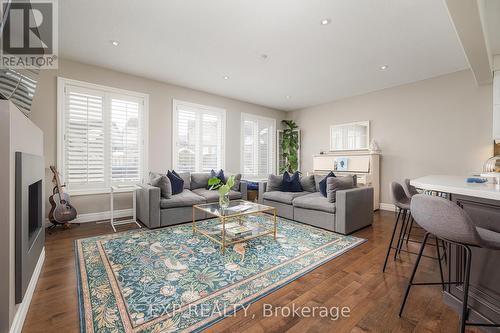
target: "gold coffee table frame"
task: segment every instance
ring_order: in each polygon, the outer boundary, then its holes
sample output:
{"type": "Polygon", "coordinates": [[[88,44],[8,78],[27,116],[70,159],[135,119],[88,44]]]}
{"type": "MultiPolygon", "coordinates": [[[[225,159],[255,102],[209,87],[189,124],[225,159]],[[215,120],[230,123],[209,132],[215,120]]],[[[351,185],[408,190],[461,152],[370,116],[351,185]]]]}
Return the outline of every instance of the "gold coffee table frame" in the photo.
{"type": "Polygon", "coordinates": [[[232,207],[243,204],[251,207],[245,210],[231,212],[221,209],[218,203],[210,203],[197,205],[193,205],[192,210],[192,226],[193,234],[197,232],[201,234],[220,245],[221,253],[224,253],[226,247],[234,244],[244,242],[259,237],[271,234],[273,234],[275,241],[277,238],[277,220],[276,209],[277,208],[243,200],[234,200],[230,202],[230,207],[232,207]],[[270,215],[265,212],[270,212],[273,211],[274,229],[269,229],[263,228],[264,231],[234,241],[228,242],[226,240],[226,221],[233,219],[237,219],[241,225],[245,216],[263,214],[270,215]],[[198,210],[218,218],[222,226],[220,240],[202,230],[196,226],[196,210],[198,210]]]}

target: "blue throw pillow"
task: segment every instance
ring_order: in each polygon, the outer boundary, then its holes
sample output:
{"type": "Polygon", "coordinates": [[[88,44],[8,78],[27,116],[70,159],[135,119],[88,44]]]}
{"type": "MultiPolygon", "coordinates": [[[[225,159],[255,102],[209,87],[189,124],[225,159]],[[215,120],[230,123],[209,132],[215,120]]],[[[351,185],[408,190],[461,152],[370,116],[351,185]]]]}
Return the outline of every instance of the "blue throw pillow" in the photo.
{"type": "Polygon", "coordinates": [[[334,173],[331,170],[330,172],[324,179],[319,182],[319,189],[321,194],[325,197],[327,197],[326,184],[327,186],[327,179],[330,177],[336,177],[334,173]]]}
{"type": "Polygon", "coordinates": [[[212,169],[210,173],[210,178],[214,178],[214,177],[218,178],[221,182],[219,186],[212,188],[213,187],[209,185],[208,184],[207,189],[217,189],[222,185],[226,183],[224,173],[222,169],[217,172],[217,173],[212,169]]]}
{"type": "Polygon", "coordinates": [[[303,191],[302,187],[300,183],[300,176],[298,171],[296,171],[292,176],[287,172],[286,171],[283,175],[283,180],[281,186],[281,191],[284,192],[301,192],[303,191]]]}
{"type": "Polygon", "coordinates": [[[172,193],[172,195],[178,194],[182,192],[183,192],[184,182],[184,180],[174,171],[168,171],[167,173],[167,177],[168,177],[171,183],[172,193]]]}

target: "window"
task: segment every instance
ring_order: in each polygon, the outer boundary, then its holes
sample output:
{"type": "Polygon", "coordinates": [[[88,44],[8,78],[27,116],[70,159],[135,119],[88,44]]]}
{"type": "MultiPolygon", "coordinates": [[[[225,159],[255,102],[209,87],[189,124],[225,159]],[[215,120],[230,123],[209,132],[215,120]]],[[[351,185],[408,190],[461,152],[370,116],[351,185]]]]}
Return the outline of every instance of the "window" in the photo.
{"type": "Polygon", "coordinates": [[[224,145],[225,129],[225,110],[221,109],[197,104],[174,100],[173,103],[173,168],[178,171],[201,172],[207,172],[212,170],[224,169],[224,163],[225,149],[224,145]]]}
{"type": "Polygon", "coordinates": [[[276,145],[275,143],[276,123],[274,119],[248,114],[242,113],[241,118],[241,131],[242,135],[241,144],[241,161],[243,176],[247,179],[258,179],[267,178],[269,174],[273,173],[275,169],[275,154],[274,149],[276,145]]]}
{"type": "Polygon", "coordinates": [[[148,99],[147,95],[71,80],[58,78],[58,165],[68,189],[75,194],[82,194],[108,192],[111,185],[132,184],[141,182],[147,169],[147,135],[146,131],[148,99]]]}

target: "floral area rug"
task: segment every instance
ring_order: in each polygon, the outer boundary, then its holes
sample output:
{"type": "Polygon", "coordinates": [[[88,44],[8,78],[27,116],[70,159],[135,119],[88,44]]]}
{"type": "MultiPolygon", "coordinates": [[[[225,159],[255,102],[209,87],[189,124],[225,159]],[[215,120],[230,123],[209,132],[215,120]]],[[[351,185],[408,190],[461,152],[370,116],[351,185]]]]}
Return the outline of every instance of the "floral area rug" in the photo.
{"type": "MultiPolygon", "coordinates": [[[[219,246],[200,234],[193,235],[191,223],[154,230],[138,230],[77,240],[75,245],[76,251],[81,332],[145,332],[155,333],[199,331],[257,300],[365,241],[357,237],[341,235],[278,217],[278,237],[276,241],[272,236],[265,236],[228,247],[224,255],[220,253],[219,246]]],[[[271,218],[266,216],[253,216],[249,218],[273,228],[271,218]]],[[[216,224],[216,219],[198,222],[197,226],[216,224]]]]}

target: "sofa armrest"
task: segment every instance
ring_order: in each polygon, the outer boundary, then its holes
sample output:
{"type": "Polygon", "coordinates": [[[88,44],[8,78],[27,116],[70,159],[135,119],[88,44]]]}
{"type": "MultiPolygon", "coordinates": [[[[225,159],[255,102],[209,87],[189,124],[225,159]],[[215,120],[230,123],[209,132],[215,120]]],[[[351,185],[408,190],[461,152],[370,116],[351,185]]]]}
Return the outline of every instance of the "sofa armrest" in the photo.
{"type": "Polygon", "coordinates": [[[258,203],[262,204],[263,202],[263,196],[266,191],[267,187],[267,181],[259,181],[258,184],[258,203]]]}
{"type": "Polygon", "coordinates": [[[241,181],[240,184],[240,192],[242,195],[242,200],[247,200],[248,198],[248,185],[246,181],[241,181]]]}
{"type": "Polygon", "coordinates": [[[373,218],[373,201],[374,191],[373,187],[356,187],[358,188],[336,191],[336,208],[335,231],[344,234],[349,234],[364,227],[372,224],[373,218]]]}
{"type": "Polygon", "coordinates": [[[139,187],[136,191],[136,203],[137,217],[143,224],[149,228],[155,228],[160,227],[160,196],[161,198],[160,188],[149,185],[143,184],[139,184],[138,187],[139,187]]]}

